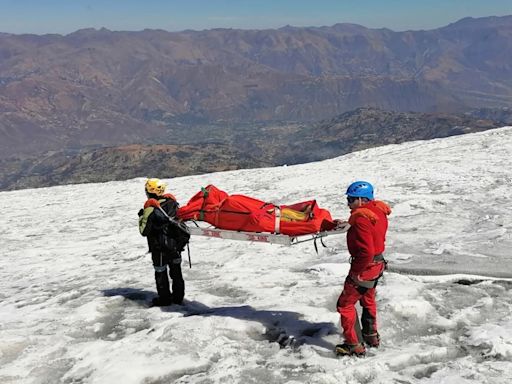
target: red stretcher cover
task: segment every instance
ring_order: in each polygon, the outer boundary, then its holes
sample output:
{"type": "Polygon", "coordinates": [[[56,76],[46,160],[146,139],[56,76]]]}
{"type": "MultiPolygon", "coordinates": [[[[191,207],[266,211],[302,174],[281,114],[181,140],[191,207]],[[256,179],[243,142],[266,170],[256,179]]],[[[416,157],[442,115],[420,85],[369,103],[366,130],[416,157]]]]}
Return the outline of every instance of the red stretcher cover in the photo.
{"type": "Polygon", "coordinates": [[[192,197],[186,205],[179,208],[178,217],[183,220],[195,220],[208,222],[215,227],[221,229],[252,232],[260,232],[279,233],[292,236],[297,236],[316,233],[322,231],[334,229],[335,225],[329,211],[318,207],[315,200],[311,200],[289,205],[278,206],[250,197],[238,194],[230,195],[212,185],[208,185],[192,197]]]}

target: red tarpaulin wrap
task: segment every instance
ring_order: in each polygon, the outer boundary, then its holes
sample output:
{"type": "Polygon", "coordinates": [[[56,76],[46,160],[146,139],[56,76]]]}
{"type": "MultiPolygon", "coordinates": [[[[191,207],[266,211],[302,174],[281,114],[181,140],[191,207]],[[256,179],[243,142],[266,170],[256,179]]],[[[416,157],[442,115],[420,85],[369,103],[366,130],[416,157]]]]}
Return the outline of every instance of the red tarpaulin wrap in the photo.
{"type": "Polygon", "coordinates": [[[178,217],[183,220],[197,220],[207,222],[219,229],[253,232],[260,232],[279,233],[294,236],[309,234],[332,229],[336,226],[333,221],[329,211],[318,207],[315,200],[306,201],[290,205],[277,206],[257,199],[242,195],[230,195],[212,185],[208,185],[190,199],[186,206],[179,208],[178,217]]]}

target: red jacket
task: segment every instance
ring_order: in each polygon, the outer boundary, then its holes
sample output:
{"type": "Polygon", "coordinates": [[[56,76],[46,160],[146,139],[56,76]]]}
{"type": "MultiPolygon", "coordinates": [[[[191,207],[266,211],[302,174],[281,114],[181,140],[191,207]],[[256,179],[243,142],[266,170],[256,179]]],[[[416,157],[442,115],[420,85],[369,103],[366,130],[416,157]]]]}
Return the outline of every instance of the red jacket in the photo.
{"type": "Polygon", "coordinates": [[[373,200],[364,205],[353,210],[350,217],[349,222],[351,226],[347,234],[347,244],[349,252],[352,257],[351,267],[349,273],[350,277],[365,281],[376,279],[381,273],[384,267],[384,262],[373,262],[374,256],[384,253],[385,247],[385,241],[388,224],[387,216],[392,212],[390,208],[385,202],[373,200]]]}

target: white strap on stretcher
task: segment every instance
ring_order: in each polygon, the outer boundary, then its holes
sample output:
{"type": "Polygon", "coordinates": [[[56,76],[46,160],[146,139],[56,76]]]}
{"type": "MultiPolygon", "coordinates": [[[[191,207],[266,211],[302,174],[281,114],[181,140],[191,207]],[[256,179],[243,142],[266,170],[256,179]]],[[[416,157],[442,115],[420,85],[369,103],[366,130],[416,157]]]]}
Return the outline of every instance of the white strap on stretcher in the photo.
{"type": "Polygon", "coordinates": [[[276,205],[274,209],[275,219],[275,234],[279,234],[280,232],[280,223],[281,211],[279,207],[277,206],[276,205]]]}

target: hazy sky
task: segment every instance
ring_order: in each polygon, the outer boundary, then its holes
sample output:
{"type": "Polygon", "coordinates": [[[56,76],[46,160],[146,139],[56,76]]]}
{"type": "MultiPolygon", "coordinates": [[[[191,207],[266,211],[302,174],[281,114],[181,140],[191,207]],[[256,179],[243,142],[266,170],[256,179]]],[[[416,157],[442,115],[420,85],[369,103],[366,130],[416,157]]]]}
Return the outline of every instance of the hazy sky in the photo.
{"type": "Polygon", "coordinates": [[[55,33],[66,34],[82,28],[107,28],[111,30],[141,30],[146,28],[173,31],[188,29],[234,28],[253,29],[278,28],[286,25],[301,26],[320,26],[346,22],[359,24],[371,28],[385,27],[396,31],[426,29],[431,29],[446,25],[467,16],[471,17],[512,15],[512,0],[309,0],[103,0],[0,0],[0,32],[21,33],[55,33]]]}

